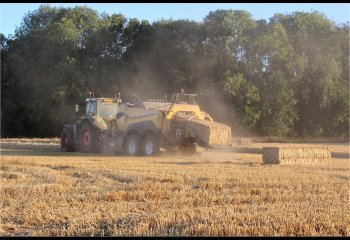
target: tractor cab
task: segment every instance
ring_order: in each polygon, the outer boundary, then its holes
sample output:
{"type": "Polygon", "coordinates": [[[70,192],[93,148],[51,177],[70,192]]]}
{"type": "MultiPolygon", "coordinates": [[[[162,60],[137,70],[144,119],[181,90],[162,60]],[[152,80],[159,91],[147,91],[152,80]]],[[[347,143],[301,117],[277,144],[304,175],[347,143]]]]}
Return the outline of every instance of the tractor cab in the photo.
{"type": "Polygon", "coordinates": [[[86,116],[94,116],[98,114],[100,117],[109,119],[111,118],[115,118],[117,113],[118,108],[121,101],[120,99],[108,98],[86,98],[86,116]]]}

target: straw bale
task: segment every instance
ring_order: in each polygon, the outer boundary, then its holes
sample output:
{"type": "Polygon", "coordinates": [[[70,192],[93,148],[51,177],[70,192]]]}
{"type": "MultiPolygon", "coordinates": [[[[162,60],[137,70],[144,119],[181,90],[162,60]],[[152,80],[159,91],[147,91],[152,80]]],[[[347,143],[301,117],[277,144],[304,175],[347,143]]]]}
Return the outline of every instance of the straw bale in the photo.
{"type": "Polygon", "coordinates": [[[252,139],[246,138],[240,138],[238,141],[238,145],[251,145],[252,143],[252,139]]]}
{"type": "Polygon", "coordinates": [[[212,122],[204,120],[196,119],[191,119],[190,122],[190,128],[192,132],[198,139],[200,141],[206,145],[210,147],[217,146],[230,146],[232,139],[231,133],[231,129],[229,126],[216,122],[212,122]]]}
{"type": "Polygon", "coordinates": [[[263,147],[262,151],[263,155],[263,163],[266,164],[314,164],[329,163],[331,159],[331,154],[328,147],[324,146],[313,146],[307,145],[305,146],[290,146],[268,147],[263,147]]]}

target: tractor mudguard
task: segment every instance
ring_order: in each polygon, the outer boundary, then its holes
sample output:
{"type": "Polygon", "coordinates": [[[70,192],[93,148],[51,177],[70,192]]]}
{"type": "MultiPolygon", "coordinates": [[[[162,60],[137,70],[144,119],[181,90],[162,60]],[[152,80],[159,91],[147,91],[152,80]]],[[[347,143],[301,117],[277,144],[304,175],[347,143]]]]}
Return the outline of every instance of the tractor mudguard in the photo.
{"type": "Polygon", "coordinates": [[[103,119],[101,117],[97,116],[83,116],[82,118],[81,116],[77,122],[78,125],[81,125],[84,120],[85,120],[89,121],[92,127],[98,129],[103,130],[107,130],[107,125],[103,119]]]}

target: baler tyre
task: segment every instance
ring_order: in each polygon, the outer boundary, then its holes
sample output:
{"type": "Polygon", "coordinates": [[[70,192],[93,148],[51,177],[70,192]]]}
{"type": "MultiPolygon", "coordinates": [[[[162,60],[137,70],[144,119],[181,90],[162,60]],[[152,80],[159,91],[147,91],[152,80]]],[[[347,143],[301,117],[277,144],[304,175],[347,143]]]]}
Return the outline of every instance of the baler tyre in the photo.
{"type": "Polygon", "coordinates": [[[61,151],[64,152],[73,152],[74,150],[74,139],[73,132],[68,127],[64,127],[61,134],[61,151]]]}
{"type": "Polygon", "coordinates": [[[132,134],[128,136],[127,136],[125,144],[125,152],[129,155],[133,156],[140,155],[141,151],[141,139],[139,135],[137,134],[132,134]]]}
{"type": "Polygon", "coordinates": [[[146,156],[151,156],[159,153],[160,150],[158,138],[155,135],[151,134],[147,134],[143,140],[142,145],[142,154],[146,156]]]}
{"type": "Polygon", "coordinates": [[[102,151],[102,146],[103,134],[102,130],[96,129],[93,128],[89,122],[84,122],[81,127],[80,132],[80,148],[81,152],[88,153],[98,153],[102,151]]]}

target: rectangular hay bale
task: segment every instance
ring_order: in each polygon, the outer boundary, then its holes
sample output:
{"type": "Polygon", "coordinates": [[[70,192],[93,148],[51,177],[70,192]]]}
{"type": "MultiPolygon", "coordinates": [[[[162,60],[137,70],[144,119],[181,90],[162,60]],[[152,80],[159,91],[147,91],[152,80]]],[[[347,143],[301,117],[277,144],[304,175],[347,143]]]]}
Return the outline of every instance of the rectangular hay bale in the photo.
{"type": "Polygon", "coordinates": [[[252,143],[252,139],[248,138],[240,138],[238,141],[238,145],[251,145],[252,143]]]}
{"type": "Polygon", "coordinates": [[[206,145],[211,147],[216,146],[230,146],[231,144],[232,138],[231,133],[231,129],[229,126],[216,122],[212,122],[204,120],[196,119],[191,119],[190,122],[190,127],[193,134],[202,142],[206,145]]]}
{"type": "Polygon", "coordinates": [[[330,163],[331,159],[331,154],[328,147],[324,146],[313,146],[307,145],[309,146],[290,146],[268,147],[262,147],[263,161],[264,164],[319,164],[330,163]]]}

